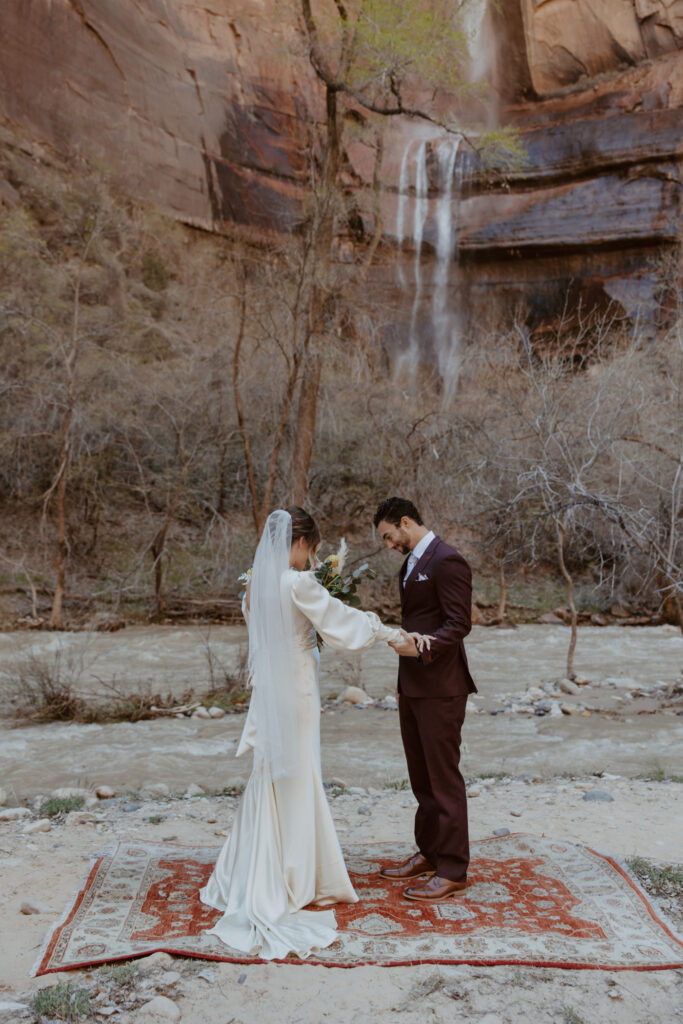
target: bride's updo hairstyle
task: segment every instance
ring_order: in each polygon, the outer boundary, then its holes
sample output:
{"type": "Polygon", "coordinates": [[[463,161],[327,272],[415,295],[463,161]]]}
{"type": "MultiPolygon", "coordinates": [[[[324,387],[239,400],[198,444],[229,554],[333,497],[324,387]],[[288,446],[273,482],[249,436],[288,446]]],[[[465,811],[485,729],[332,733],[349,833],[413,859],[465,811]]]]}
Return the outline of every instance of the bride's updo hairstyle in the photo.
{"type": "Polygon", "coordinates": [[[320,542],[320,531],[314,519],[304,510],[297,506],[290,506],[285,509],[290,515],[292,520],[292,528],[291,543],[293,544],[303,538],[311,548],[315,548],[320,542]]]}

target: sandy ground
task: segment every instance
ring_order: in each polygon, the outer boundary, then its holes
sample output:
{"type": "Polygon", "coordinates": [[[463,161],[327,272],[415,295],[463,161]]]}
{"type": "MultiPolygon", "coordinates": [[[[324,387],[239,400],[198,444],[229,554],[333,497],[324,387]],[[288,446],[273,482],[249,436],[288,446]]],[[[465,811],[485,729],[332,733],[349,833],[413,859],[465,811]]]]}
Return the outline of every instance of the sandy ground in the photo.
{"type": "MultiPolygon", "coordinates": [[[[119,836],[220,846],[229,827],[238,799],[210,793],[245,778],[250,766],[232,757],[243,718],[238,714],[214,722],[189,719],[101,727],[51,726],[0,729],[0,784],[7,790],[7,803],[31,802],[61,786],[111,785],[118,797],[96,804],[93,823],[53,822],[49,832],[25,834],[26,821],[0,823],[0,1023],[38,1020],[27,1008],[34,990],[65,980],[88,986],[96,999],[90,1020],[142,1024],[155,1020],[142,1007],[158,993],[169,998],[185,1023],[246,1024],[269,1022],[359,1021],[588,1024],[672,1024],[683,1019],[683,989],[679,972],[615,972],[514,968],[435,967],[330,969],[298,965],[213,965],[205,978],[198,963],[160,955],[136,966],[129,976],[118,980],[101,968],[32,980],[28,975],[45,934],[84,877],[90,859],[119,836]],[[155,783],[182,794],[191,783],[203,787],[208,795],[153,797],[144,788],[155,783]],[[19,911],[25,899],[42,905],[42,913],[26,915],[19,911]]],[[[632,696],[636,687],[671,682],[679,675],[683,642],[671,630],[587,630],[579,667],[591,680],[573,700],[592,713],[540,717],[510,711],[510,695],[561,674],[565,631],[560,627],[526,627],[516,631],[479,630],[470,646],[481,692],[467,721],[464,769],[469,782],[471,835],[480,839],[501,828],[574,839],[622,859],[638,854],[662,865],[683,861],[682,783],[645,778],[660,767],[664,775],[683,774],[682,716],[651,696],[632,696]],[[612,802],[586,802],[582,796],[595,788],[610,794],[612,802]]],[[[385,788],[390,780],[405,779],[396,712],[375,706],[362,710],[326,703],[322,723],[324,773],[354,790],[329,797],[342,843],[411,839],[414,800],[408,791],[385,788]]],[[[330,658],[321,675],[324,696],[358,681],[376,698],[392,691],[392,653],[373,650],[359,664],[330,658]]],[[[180,630],[148,638],[155,674],[180,687],[203,641],[195,632],[180,630]]],[[[129,678],[131,659],[145,653],[144,635],[125,631],[102,639],[102,658],[119,678],[129,678]]],[[[53,643],[57,638],[24,634],[0,638],[5,668],[17,657],[17,645],[53,643]]],[[[221,638],[223,657],[237,657],[244,634],[239,629],[221,638]]]]}

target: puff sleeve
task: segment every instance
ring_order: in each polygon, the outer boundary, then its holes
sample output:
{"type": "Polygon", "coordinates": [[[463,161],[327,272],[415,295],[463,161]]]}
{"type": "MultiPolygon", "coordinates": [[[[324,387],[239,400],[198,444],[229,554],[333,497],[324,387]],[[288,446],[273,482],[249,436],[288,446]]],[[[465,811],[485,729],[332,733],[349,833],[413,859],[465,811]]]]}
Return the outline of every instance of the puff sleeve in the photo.
{"type": "Polygon", "coordinates": [[[376,614],[351,607],[336,598],[332,597],[311,572],[299,572],[292,588],[292,599],[297,607],[313,625],[325,643],[336,650],[363,651],[380,641],[396,641],[401,638],[400,630],[383,625],[376,614]]]}

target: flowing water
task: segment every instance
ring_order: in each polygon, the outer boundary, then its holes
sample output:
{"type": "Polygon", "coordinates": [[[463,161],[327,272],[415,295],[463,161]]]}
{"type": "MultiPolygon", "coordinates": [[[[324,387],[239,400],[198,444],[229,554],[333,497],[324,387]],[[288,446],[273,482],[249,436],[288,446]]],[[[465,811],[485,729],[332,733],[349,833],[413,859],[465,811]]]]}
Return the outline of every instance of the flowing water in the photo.
{"type": "MultiPolygon", "coordinates": [[[[672,626],[647,629],[616,627],[580,629],[576,668],[595,683],[582,689],[581,699],[600,711],[588,716],[533,717],[503,712],[506,695],[563,675],[568,636],[566,627],[530,625],[507,631],[475,627],[466,645],[479,692],[466,721],[464,771],[470,775],[504,770],[512,774],[532,773],[544,777],[601,770],[631,776],[661,769],[683,775],[683,717],[630,694],[633,686],[675,682],[683,664],[683,638],[672,626]]],[[[245,715],[236,714],[215,720],[164,718],[152,721],[98,725],[53,724],[16,727],[10,717],[0,722],[0,784],[14,798],[45,794],[60,786],[111,784],[121,793],[158,781],[180,791],[193,781],[210,790],[245,780],[250,769],[249,758],[233,758],[245,715]]],[[[104,694],[113,682],[123,693],[148,688],[153,692],[182,694],[187,687],[206,688],[215,674],[238,671],[247,635],[241,627],[192,628],[131,627],[114,634],[63,634],[32,632],[0,634],[0,687],[6,692],[25,676],[27,664],[53,665],[59,656],[64,671],[72,671],[82,692],[104,694]]],[[[338,775],[350,784],[378,784],[406,776],[396,711],[373,706],[363,710],[328,704],[322,719],[323,770],[327,779],[338,775]]],[[[395,689],[396,658],[387,647],[378,647],[358,657],[322,650],[321,691],[324,699],[352,684],[361,686],[377,700],[395,689]]]]}

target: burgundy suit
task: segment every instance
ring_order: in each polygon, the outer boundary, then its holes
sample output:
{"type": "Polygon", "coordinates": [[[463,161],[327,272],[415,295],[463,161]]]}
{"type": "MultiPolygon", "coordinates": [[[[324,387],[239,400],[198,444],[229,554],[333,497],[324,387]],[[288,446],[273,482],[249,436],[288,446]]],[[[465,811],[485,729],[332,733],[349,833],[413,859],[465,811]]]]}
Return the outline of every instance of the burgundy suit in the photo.
{"type": "Polygon", "coordinates": [[[418,848],[434,867],[438,876],[455,881],[465,881],[469,859],[469,843],[465,784],[459,769],[461,730],[465,715],[467,695],[477,690],[468,668],[463,639],[471,631],[471,571],[465,559],[454,549],[437,537],[429,544],[403,586],[408,559],[403,564],[399,580],[402,608],[402,627],[408,631],[432,635],[431,648],[418,658],[400,657],[398,679],[400,724],[412,790],[418,802],[415,823],[415,837],[418,848]]]}

